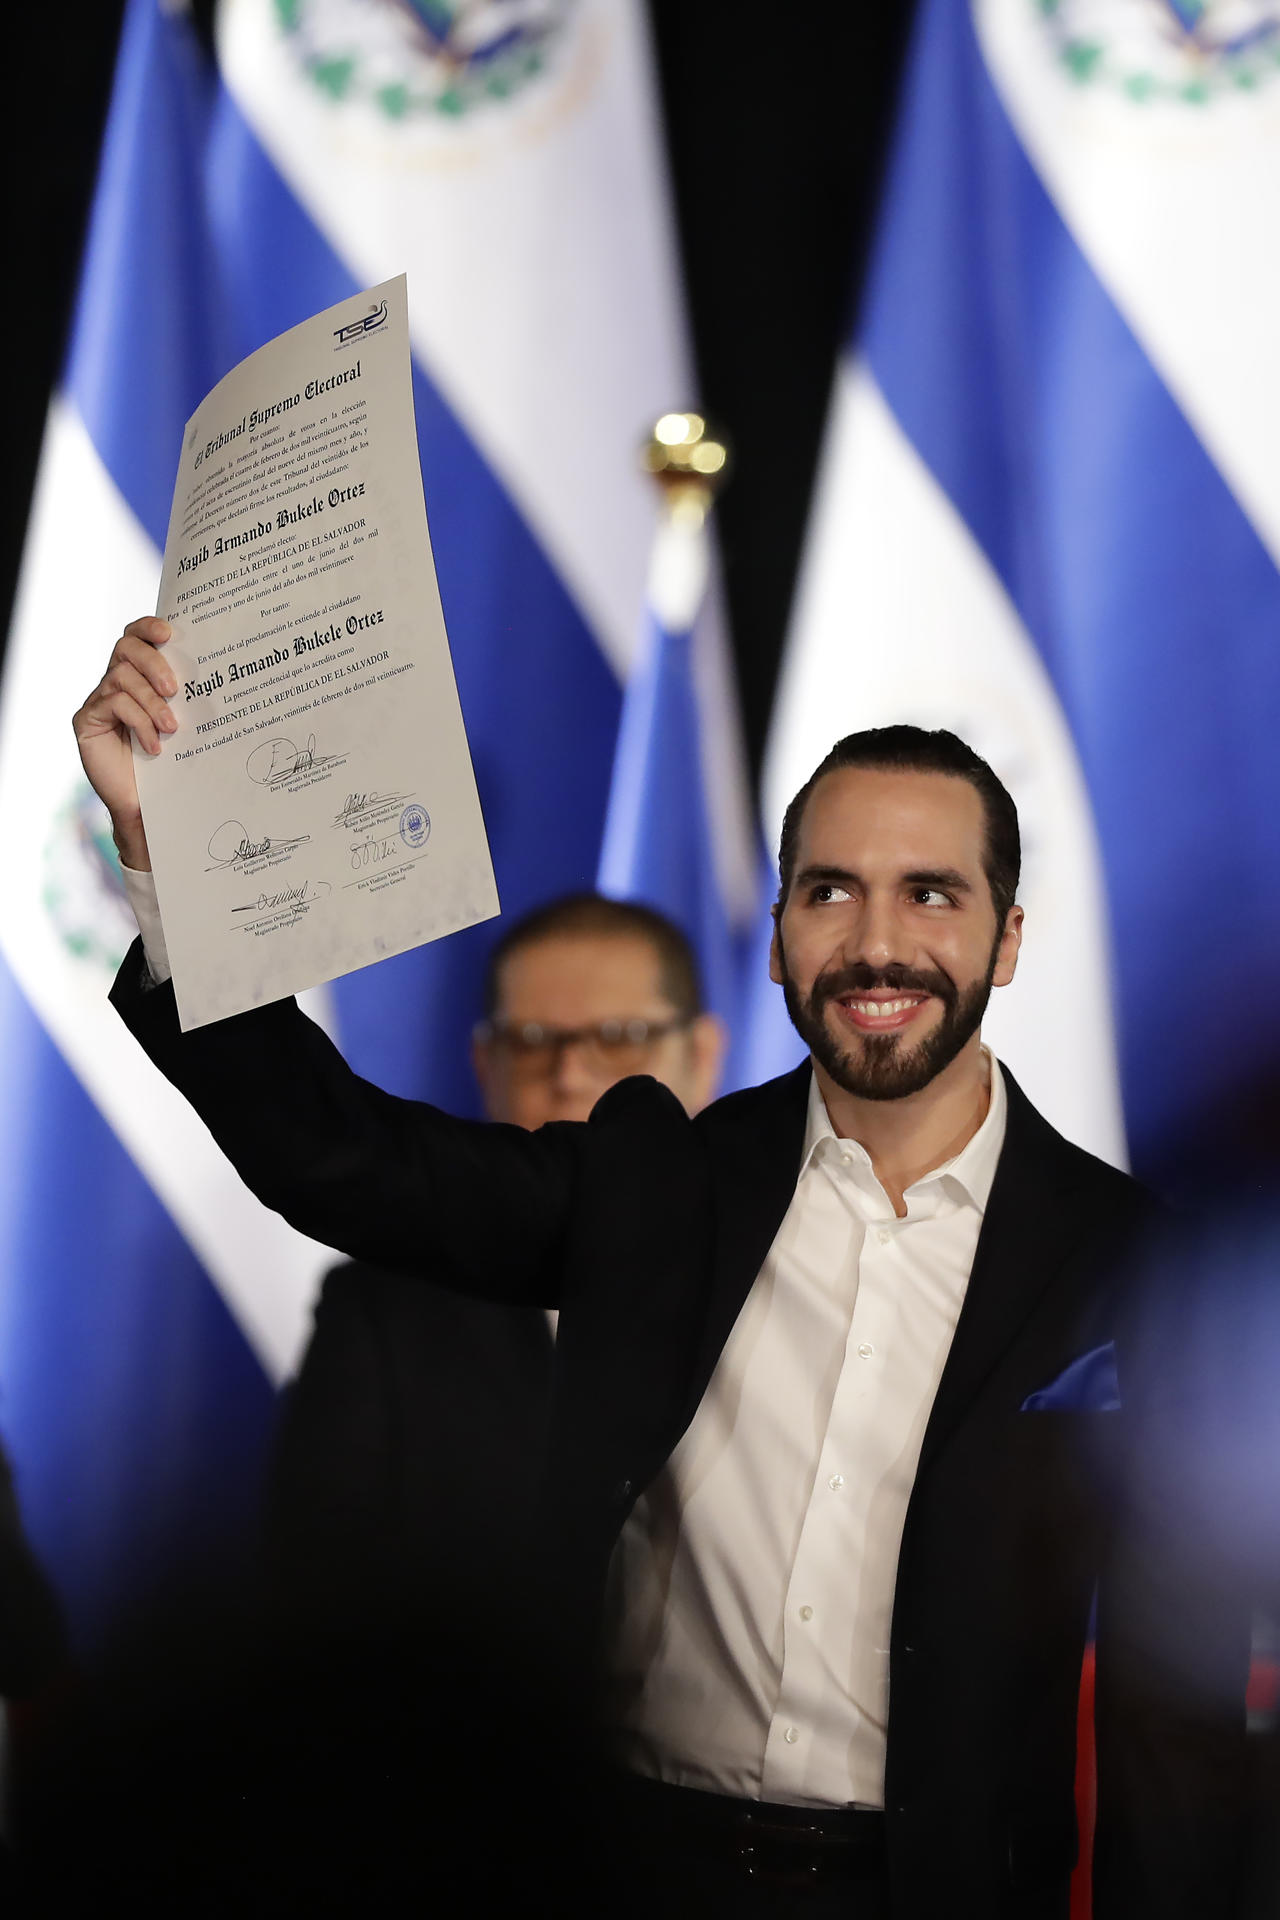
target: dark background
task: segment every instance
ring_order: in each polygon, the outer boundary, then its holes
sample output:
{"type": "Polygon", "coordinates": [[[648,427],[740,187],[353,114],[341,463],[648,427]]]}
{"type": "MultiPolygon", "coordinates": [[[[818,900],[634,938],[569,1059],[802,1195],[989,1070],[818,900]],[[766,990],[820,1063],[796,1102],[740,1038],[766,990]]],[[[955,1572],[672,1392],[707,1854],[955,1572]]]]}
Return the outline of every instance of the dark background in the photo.
{"type": "MultiPolygon", "coordinates": [[[[648,0],[662,90],[702,402],[733,445],[737,464],[719,511],[721,542],[749,753],[758,767],[803,533],[834,361],[851,318],[913,0],[873,8],[836,0],[795,0],[785,9],[747,7],[724,0],[648,0]]],[[[0,556],[0,631],[6,629],[47,402],[60,365],[124,0],[73,0],[23,10],[2,143],[11,298],[36,325],[22,325],[22,374],[4,396],[9,429],[0,556]]],[[[216,0],[194,0],[193,14],[208,39],[216,0]]]]}

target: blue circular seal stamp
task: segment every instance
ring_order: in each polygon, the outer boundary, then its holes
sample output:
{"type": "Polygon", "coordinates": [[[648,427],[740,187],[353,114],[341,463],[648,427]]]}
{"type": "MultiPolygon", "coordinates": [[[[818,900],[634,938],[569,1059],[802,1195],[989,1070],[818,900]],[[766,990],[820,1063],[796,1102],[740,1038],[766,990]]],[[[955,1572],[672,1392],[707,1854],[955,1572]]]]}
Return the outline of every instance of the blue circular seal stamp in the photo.
{"type": "Polygon", "coordinates": [[[415,849],[422,846],[430,835],[431,825],[429,816],[424,808],[415,802],[404,808],[400,818],[399,830],[402,839],[407,846],[415,849]]]}

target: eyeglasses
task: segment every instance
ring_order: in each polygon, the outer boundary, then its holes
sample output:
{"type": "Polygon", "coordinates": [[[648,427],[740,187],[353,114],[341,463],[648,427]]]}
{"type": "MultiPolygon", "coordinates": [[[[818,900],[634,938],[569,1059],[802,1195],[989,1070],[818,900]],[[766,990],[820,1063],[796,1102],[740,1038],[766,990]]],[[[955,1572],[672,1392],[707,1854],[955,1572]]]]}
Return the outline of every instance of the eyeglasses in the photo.
{"type": "Polygon", "coordinates": [[[643,1019],[609,1020],[578,1028],[550,1027],[537,1022],[514,1023],[498,1019],[479,1023],[475,1031],[477,1040],[504,1054],[514,1075],[530,1080],[548,1077],[557,1070],[562,1052],[571,1045],[580,1048],[583,1065],[600,1077],[622,1078],[643,1069],[654,1046],[670,1034],[690,1026],[693,1016],[679,1015],[661,1022],[643,1019]]]}

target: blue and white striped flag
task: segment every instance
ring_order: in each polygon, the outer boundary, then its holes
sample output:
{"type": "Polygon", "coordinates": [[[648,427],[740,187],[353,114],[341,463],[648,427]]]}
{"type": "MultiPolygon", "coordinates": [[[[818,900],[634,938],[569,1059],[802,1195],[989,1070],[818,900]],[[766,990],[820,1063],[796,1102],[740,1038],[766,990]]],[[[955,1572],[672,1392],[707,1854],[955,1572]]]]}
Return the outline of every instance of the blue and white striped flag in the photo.
{"type": "MultiPolygon", "coordinates": [[[[415,0],[222,0],[216,75],[174,5],[129,0],[67,371],[49,423],[0,711],[0,837],[8,870],[0,928],[0,1067],[6,1091],[0,1198],[0,1416],[35,1533],[86,1631],[171,1551],[185,1515],[198,1535],[234,1485],[243,1506],[271,1414],[272,1387],[296,1362],[325,1254],[248,1200],[199,1128],[151,1072],[104,1003],[107,983],[130,934],[102,818],[79,777],[66,716],[98,678],[120,623],[152,605],[182,423],[215,380],[255,346],[355,289],[408,269],[423,479],[460,693],[505,912],[594,881],[624,675],[640,624],[652,510],[633,452],[655,417],[690,385],[650,63],[639,0],[426,6],[415,0]]],[[[465,1048],[489,929],[441,943],[339,983],[332,1008],[347,1056],[386,1086],[464,1108],[473,1100],[465,1048]]]]}
{"type": "Polygon", "coordinates": [[[736,702],[712,576],[712,534],[698,502],[679,496],[661,509],[650,570],[644,629],[624,695],[597,884],[603,893],[657,907],[685,931],[698,957],[706,1005],[727,1024],[731,1045],[742,1026],[745,952],[756,897],[751,853],[754,844],[736,702]]]}
{"type": "MultiPolygon", "coordinates": [[[[425,496],[457,677],[504,913],[510,919],[553,893],[593,884],[624,678],[639,629],[652,518],[634,449],[690,378],[659,128],[641,0],[485,0],[477,6],[419,0],[225,0],[219,11],[219,54],[228,97],[221,176],[236,192],[223,224],[237,256],[235,288],[262,339],[322,304],[311,288],[358,288],[407,270],[425,496]],[[259,242],[246,258],[233,229],[251,226],[259,242]]],[[[491,925],[348,979],[334,991],[344,1049],[360,1069],[397,1092],[426,1093],[461,1111],[474,1102],[467,1047],[491,925]]]]}
{"type": "Polygon", "coordinates": [[[1025,822],[1027,934],[1016,983],[994,1000],[988,1033],[1032,1096],[1066,1133],[1108,1157],[1154,1169],[1215,1104],[1278,1054],[1280,1011],[1264,986],[1280,970],[1280,762],[1273,731],[1280,700],[1280,360],[1280,265],[1270,238],[1280,206],[1280,6],[1259,1],[921,0],[859,329],[837,378],[821,486],[775,718],[767,776],[767,824],[839,731],[901,719],[953,727],[990,760],[1012,788],[1025,822]]]}

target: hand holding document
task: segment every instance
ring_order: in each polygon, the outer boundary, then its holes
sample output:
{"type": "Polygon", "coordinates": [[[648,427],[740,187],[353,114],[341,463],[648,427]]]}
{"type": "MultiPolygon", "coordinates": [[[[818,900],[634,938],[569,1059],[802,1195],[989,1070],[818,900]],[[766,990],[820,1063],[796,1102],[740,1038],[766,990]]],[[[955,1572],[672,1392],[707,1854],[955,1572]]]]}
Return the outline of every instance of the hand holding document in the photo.
{"type": "Polygon", "coordinates": [[[451,665],[426,525],[413,413],[404,277],[348,299],[272,341],[223,378],[190,420],[184,438],[156,610],[174,630],[163,656],[178,683],[169,705],[180,723],[154,758],[134,747],[137,783],[182,1025],[191,1028],[302,989],[497,914],[498,901],[451,665]]]}

